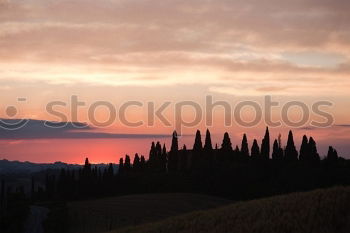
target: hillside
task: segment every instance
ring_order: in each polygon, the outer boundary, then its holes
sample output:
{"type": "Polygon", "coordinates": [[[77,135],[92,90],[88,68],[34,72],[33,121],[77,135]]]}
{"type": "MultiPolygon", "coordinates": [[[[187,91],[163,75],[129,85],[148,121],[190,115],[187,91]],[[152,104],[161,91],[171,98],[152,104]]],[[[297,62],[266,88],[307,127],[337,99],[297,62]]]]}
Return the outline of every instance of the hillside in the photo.
{"type": "Polygon", "coordinates": [[[79,233],[102,232],[122,227],[147,223],[162,220],[166,218],[171,217],[198,210],[213,208],[231,203],[232,202],[225,199],[203,195],[180,193],[172,193],[170,194],[152,194],[132,195],[99,199],[95,200],[78,201],[68,203],[67,207],[69,215],[69,224],[70,232],[79,233]]]}
{"type": "Polygon", "coordinates": [[[131,228],[115,231],[112,233],[140,233],[144,232],[151,233],[182,233],[193,232],[210,233],[214,232],[221,233],[229,232],[240,233],[252,233],[256,232],[263,233],[282,233],[286,232],[309,233],[313,232],[318,233],[341,233],[350,232],[350,187],[338,187],[325,190],[319,190],[303,193],[297,193],[275,197],[232,204],[228,206],[216,209],[196,212],[181,216],[172,218],[159,222],[131,228]]]}

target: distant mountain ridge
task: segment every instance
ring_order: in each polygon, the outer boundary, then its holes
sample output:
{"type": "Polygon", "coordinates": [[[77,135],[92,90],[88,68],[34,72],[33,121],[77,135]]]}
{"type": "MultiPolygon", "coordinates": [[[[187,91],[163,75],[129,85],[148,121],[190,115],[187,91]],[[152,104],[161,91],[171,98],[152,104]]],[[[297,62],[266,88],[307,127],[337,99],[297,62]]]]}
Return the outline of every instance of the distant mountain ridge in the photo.
{"type": "MultiPolygon", "coordinates": [[[[26,162],[15,161],[11,161],[4,159],[0,161],[0,174],[10,174],[27,173],[29,174],[49,169],[78,169],[82,168],[83,165],[73,164],[69,164],[61,162],[49,163],[34,163],[26,161],[26,162]]],[[[96,166],[100,168],[105,168],[109,165],[107,164],[95,164],[91,165],[94,167],[96,166]]],[[[118,168],[118,165],[114,163],[114,167],[118,168]]]]}

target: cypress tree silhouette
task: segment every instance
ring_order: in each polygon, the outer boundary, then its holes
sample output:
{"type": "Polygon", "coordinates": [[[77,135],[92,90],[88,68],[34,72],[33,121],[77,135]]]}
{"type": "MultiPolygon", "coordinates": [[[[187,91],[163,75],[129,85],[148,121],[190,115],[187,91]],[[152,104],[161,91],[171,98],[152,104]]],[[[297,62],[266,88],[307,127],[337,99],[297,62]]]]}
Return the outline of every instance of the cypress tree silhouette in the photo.
{"type": "Polygon", "coordinates": [[[330,146],[328,151],[327,158],[326,156],[327,161],[332,162],[336,162],[338,159],[339,158],[338,155],[337,151],[331,146],[330,146]]]}
{"type": "Polygon", "coordinates": [[[267,159],[269,159],[270,153],[270,141],[269,130],[267,126],[266,129],[266,130],[264,138],[262,139],[261,150],[261,154],[262,158],[267,159]]]}
{"type": "Polygon", "coordinates": [[[91,165],[88,158],[85,159],[85,163],[83,169],[83,170],[88,173],[91,173],[91,165]]]}
{"type": "Polygon", "coordinates": [[[225,132],[223,140],[221,147],[222,151],[226,152],[230,152],[234,149],[232,149],[232,144],[228,133],[226,132],[225,132]]]}
{"type": "Polygon", "coordinates": [[[166,172],[167,166],[167,153],[165,144],[163,144],[162,152],[161,157],[161,170],[162,172],[166,172]]]}
{"type": "Polygon", "coordinates": [[[174,131],[172,136],[172,140],[171,149],[169,153],[168,166],[168,171],[169,171],[173,172],[177,170],[178,162],[178,138],[177,133],[178,132],[174,131]]]}
{"type": "Polygon", "coordinates": [[[213,149],[212,144],[210,131],[207,128],[205,140],[204,149],[207,152],[211,152],[213,149]]]}
{"type": "Polygon", "coordinates": [[[243,156],[249,157],[249,153],[248,142],[246,134],[244,134],[243,137],[241,145],[241,152],[243,156]]]}
{"type": "Polygon", "coordinates": [[[201,134],[199,130],[196,131],[195,141],[193,147],[191,159],[191,165],[192,169],[200,169],[200,166],[202,166],[202,159],[203,161],[202,152],[203,148],[202,145],[201,134]]]}
{"type": "Polygon", "coordinates": [[[274,140],[273,146],[272,159],[275,160],[279,160],[281,159],[279,155],[279,150],[280,148],[277,140],[278,139],[274,140]]]}
{"type": "Polygon", "coordinates": [[[154,162],[154,171],[159,172],[162,170],[161,160],[162,152],[162,147],[159,141],[158,141],[156,145],[155,161],[154,162]]]}
{"type": "Polygon", "coordinates": [[[141,156],[140,163],[140,167],[141,171],[144,171],[146,168],[146,161],[144,157],[145,156],[141,156]]]}
{"type": "Polygon", "coordinates": [[[320,157],[317,151],[317,148],[315,140],[314,141],[313,137],[310,137],[308,146],[309,150],[309,159],[307,159],[311,162],[315,162],[313,163],[320,161],[320,157]]]}
{"type": "Polygon", "coordinates": [[[120,158],[119,162],[118,173],[119,174],[123,174],[124,170],[124,163],[123,158],[120,158]]]}
{"type": "Polygon", "coordinates": [[[232,156],[233,154],[232,144],[228,133],[226,131],[223,138],[223,140],[220,151],[221,157],[223,161],[227,161],[233,159],[234,156],[232,156]]]}
{"type": "Polygon", "coordinates": [[[295,147],[293,136],[293,135],[292,131],[289,131],[288,139],[287,141],[287,145],[285,151],[285,157],[284,157],[286,161],[297,161],[298,159],[298,153],[295,147]]]}
{"type": "Polygon", "coordinates": [[[128,172],[131,170],[131,163],[130,156],[128,155],[125,156],[124,166],[124,170],[128,172]]]}
{"type": "Polygon", "coordinates": [[[310,152],[309,148],[309,144],[308,139],[306,135],[304,135],[302,141],[301,148],[300,146],[299,160],[302,161],[307,161],[307,156],[308,156],[310,152]]]}
{"type": "Polygon", "coordinates": [[[176,131],[174,131],[172,137],[171,151],[178,151],[178,136],[176,131]]]}
{"type": "Polygon", "coordinates": [[[187,154],[188,152],[185,144],[182,149],[179,153],[179,170],[182,171],[187,171],[188,169],[188,154],[187,154]]]}
{"type": "Polygon", "coordinates": [[[141,165],[140,158],[137,152],[134,157],[133,166],[133,170],[138,171],[142,170],[141,169],[141,165]]]}
{"type": "Polygon", "coordinates": [[[152,142],[150,151],[149,156],[148,164],[150,169],[153,171],[155,170],[156,158],[156,147],[154,142],[152,142]]]}
{"type": "Polygon", "coordinates": [[[251,150],[251,158],[255,160],[259,158],[260,156],[260,149],[258,145],[258,143],[256,139],[254,139],[253,144],[251,150]]]}
{"type": "Polygon", "coordinates": [[[203,148],[202,145],[201,134],[199,130],[197,130],[195,138],[194,146],[193,147],[193,151],[196,152],[201,152],[203,148]]]}

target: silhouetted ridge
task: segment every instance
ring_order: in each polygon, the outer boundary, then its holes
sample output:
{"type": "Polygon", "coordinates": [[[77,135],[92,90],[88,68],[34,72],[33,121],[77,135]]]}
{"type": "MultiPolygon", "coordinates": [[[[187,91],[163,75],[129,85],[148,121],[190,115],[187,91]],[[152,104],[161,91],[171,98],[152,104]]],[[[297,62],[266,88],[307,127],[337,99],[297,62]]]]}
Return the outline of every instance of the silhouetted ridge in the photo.
{"type": "MultiPolygon", "coordinates": [[[[340,157],[334,148],[330,147],[326,158],[321,160],[317,150],[317,146],[315,140],[304,135],[300,148],[300,154],[299,158],[295,145],[292,131],[289,132],[286,148],[282,149],[281,134],[273,142],[272,155],[270,159],[270,134],[267,127],[259,149],[258,140],[254,139],[249,153],[247,135],[243,134],[241,149],[237,146],[233,148],[229,133],[225,133],[220,147],[216,144],[213,150],[210,131],[206,130],[205,142],[203,147],[200,130],[196,132],[193,149],[188,149],[185,144],[180,150],[177,133],[173,132],[170,151],[166,151],[166,145],[161,146],[160,142],[152,142],[148,160],[136,153],[131,164],[131,157],[127,155],[119,160],[119,167],[117,172],[113,164],[109,164],[104,170],[90,164],[87,157],[84,166],[78,171],[62,169],[57,178],[55,174],[46,174],[45,194],[40,197],[65,199],[66,200],[108,195],[156,192],[198,192],[213,195],[219,195],[237,200],[248,199],[294,191],[330,186],[337,184],[350,184],[350,162],[340,157]]],[[[33,188],[33,193],[38,193],[33,188]]],[[[32,196],[40,196],[39,193],[32,196]]]]}

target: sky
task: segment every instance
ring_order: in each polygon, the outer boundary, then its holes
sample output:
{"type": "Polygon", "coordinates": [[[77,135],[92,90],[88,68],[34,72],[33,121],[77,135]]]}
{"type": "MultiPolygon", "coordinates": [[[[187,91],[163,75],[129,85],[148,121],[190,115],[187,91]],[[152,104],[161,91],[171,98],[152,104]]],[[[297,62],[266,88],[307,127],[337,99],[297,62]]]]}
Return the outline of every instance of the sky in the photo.
{"type": "MultiPolygon", "coordinates": [[[[281,120],[282,105],[291,101],[303,102],[309,108],[318,101],[329,101],[332,105],[321,108],[332,116],[333,121],[326,128],[312,127],[312,120],[326,120],[313,112],[307,122],[297,127],[292,127],[284,122],[279,127],[271,127],[272,136],[286,135],[289,129],[293,130],[298,138],[305,134],[316,138],[321,154],[325,154],[329,144],[335,145],[344,157],[350,157],[348,142],[350,138],[349,104],[350,86],[350,2],[346,0],[167,0],[159,1],[139,0],[0,0],[0,118],[84,122],[91,126],[76,137],[42,135],[33,127],[23,135],[19,132],[14,136],[0,133],[0,158],[47,162],[62,160],[66,162],[78,162],[86,156],[93,157],[96,162],[115,160],[127,153],[141,152],[147,154],[150,140],[158,140],[169,144],[168,137],[176,127],[175,104],[184,101],[194,101],[205,110],[205,97],[210,96],[216,101],[226,101],[234,108],[240,101],[254,101],[264,106],[264,96],[270,96],[281,105],[271,112],[274,120],[281,120]],[[149,102],[157,108],[169,100],[170,105],[164,112],[171,125],[166,127],[158,118],[153,125],[127,126],[117,119],[106,127],[97,127],[93,123],[106,121],[111,113],[105,106],[96,108],[94,122],[89,115],[89,107],[98,101],[107,101],[115,107],[117,115],[125,102],[130,101],[142,102],[143,106],[131,106],[127,112],[127,120],[134,122],[141,121],[148,122],[149,102]],[[47,106],[53,101],[65,102],[65,106],[55,106],[55,110],[65,114],[65,118],[48,113],[47,106]],[[72,95],[86,103],[74,114],[70,109],[72,95]],[[57,148],[44,152],[43,143],[48,141],[57,148]],[[143,136],[130,138],[130,133],[143,136]],[[103,134],[120,135],[112,138],[103,134]],[[106,151],[101,154],[94,151],[106,151]]],[[[225,131],[229,132],[235,144],[240,144],[241,135],[247,131],[249,139],[261,139],[267,122],[262,119],[253,127],[243,127],[232,119],[232,125],[224,126],[224,110],[218,107],[214,114],[214,124],[207,126],[204,118],[190,127],[183,127],[184,143],[191,144],[196,129],[210,128],[219,145],[225,131]]],[[[193,109],[185,108],[180,116],[190,122],[195,116],[193,109]]],[[[287,117],[296,121],[301,117],[300,108],[292,108],[287,117]]],[[[246,107],[241,116],[247,121],[254,119],[254,113],[246,107]]]]}

